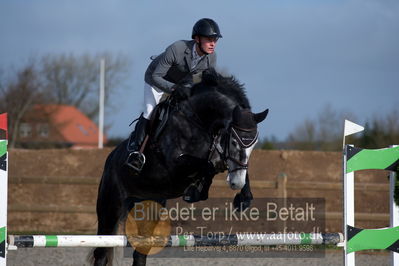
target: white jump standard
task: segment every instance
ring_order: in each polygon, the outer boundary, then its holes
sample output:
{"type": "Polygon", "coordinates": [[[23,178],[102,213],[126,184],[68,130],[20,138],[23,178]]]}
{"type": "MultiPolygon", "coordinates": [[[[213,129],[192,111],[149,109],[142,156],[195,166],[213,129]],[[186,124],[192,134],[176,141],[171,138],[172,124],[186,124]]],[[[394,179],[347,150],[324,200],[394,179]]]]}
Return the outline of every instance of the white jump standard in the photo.
{"type": "MultiPolygon", "coordinates": [[[[369,249],[384,249],[399,253],[399,225],[391,220],[391,224],[392,228],[370,229],[361,229],[355,227],[354,196],[354,172],[359,170],[372,169],[391,170],[390,179],[390,206],[391,216],[398,216],[397,207],[394,202],[393,195],[394,187],[399,165],[399,146],[382,149],[362,149],[346,145],[344,151],[343,171],[344,193],[344,219],[343,230],[345,235],[344,254],[344,264],[350,266],[355,265],[355,256],[354,252],[369,249]]],[[[392,265],[399,266],[399,261],[396,255],[392,255],[392,265]]]]}

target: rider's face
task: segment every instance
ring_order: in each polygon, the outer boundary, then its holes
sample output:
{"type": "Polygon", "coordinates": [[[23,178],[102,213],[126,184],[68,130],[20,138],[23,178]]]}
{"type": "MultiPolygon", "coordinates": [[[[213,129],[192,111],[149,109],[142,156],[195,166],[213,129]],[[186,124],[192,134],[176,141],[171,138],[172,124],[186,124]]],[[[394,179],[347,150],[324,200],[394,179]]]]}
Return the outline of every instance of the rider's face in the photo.
{"type": "MultiPolygon", "coordinates": [[[[217,37],[210,37],[200,36],[196,36],[195,38],[197,45],[201,45],[203,51],[204,51],[209,54],[210,54],[214,53],[218,39],[217,37]]],[[[199,49],[197,49],[198,54],[202,56],[203,54],[203,52],[199,49]]]]}

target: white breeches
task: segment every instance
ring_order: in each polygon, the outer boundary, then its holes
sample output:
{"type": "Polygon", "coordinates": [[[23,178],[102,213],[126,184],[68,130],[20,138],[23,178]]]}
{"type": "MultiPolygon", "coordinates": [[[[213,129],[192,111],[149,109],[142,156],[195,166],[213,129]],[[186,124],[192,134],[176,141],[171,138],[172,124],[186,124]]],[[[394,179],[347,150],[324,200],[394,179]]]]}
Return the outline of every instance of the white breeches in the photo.
{"type": "Polygon", "coordinates": [[[169,94],[166,93],[162,91],[157,88],[152,86],[147,83],[145,83],[144,88],[144,112],[143,114],[144,118],[149,119],[152,112],[156,105],[160,102],[166,99],[166,98],[169,94]]]}

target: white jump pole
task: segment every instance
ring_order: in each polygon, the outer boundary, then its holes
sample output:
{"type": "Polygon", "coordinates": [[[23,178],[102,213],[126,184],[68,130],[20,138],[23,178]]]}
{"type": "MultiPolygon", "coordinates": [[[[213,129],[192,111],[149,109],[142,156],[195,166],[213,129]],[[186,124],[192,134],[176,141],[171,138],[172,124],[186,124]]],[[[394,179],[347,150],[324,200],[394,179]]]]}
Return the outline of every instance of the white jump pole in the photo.
{"type": "Polygon", "coordinates": [[[155,247],[158,246],[174,247],[197,246],[259,246],[282,245],[299,245],[303,244],[316,245],[331,245],[341,243],[344,241],[342,233],[313,233],[271,234],[247,233],[245,234],[221,235],[217,235],[210,237],[206,235],[172,235],[168,237],[163,236],[143,237],[138,236],[110,235],[9,235],[9,245],[15,248],[66,247],[126,247],[130,245],[128,241],[133,241],[133,243],[150,245],[155,247]]]}

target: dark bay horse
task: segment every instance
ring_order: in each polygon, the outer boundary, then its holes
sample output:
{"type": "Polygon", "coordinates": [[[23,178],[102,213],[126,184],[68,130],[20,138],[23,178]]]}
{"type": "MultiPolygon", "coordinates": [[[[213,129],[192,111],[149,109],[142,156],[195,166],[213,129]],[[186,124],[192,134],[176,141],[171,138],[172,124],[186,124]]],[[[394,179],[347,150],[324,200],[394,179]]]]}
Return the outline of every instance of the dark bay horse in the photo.
{"type": "MultiPolygon", "coordinates": [[[[132,206],[137,202],[150,199],[165,205],[166,200],[183,196],[188,189],[193,189],[195,197],[188,199],[191,202],[208,199],[208,190],[212,182],[212,178],[218,173],[228,169],[227,181],[232,189],[241,189],[234,199],[234,206],[241,210],[248,207],[252,199],[247,171],[249,157],[258,137],[257,124],[264,120],[269,110],[256,114],[252,113],[250,106],[243,87],[234,77],[225,77],[212,70],[204,74],[201,82],[193,86],[190,90],[182,88],[176,91],[176,95],[172,95],[171,99],[180,99],[169,103],[171,109],[168,120],[161,133],[152,133],[145,149],[146,162],[140,174],[134,174],[124,163],[128,155],[126,147],[127,139],[112,151],[106,161],[97,199],[98,235],[111,235],[117,232],[119,222],[123,221],[132,206]],[[202,186],[202,190],[198,191],[197,186],[193,186],[196,182],[202,186]]],[[[93,253],[94,265],[106,265],[111,259],[112,248],[96,248],[93,253]]],[[[145,265],[147,256],[136,251],[133,252],[134,265],[145,265]]]]}

